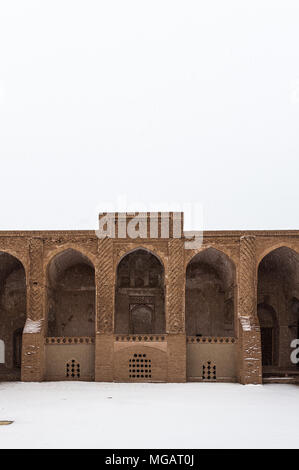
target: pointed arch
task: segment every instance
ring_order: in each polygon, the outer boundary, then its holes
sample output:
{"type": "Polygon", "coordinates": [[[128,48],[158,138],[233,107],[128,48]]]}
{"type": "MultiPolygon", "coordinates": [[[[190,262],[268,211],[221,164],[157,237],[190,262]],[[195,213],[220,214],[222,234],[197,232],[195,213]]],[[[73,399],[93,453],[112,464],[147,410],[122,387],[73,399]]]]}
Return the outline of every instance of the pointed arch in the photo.
{"type": "Polygon", "coordinates": [[[269,374],[275,374],[282,375],[286,373],[291,374],[292,370],[296,371],[296,366],[292,363],[290,355],[291,351],[290,346],[292,339],[298,338],[299,328],[299,302],[297,298],[299,281],[299,255],[295,248],[288,246],[284,243],[280,243],[266,253],[260,260],[257,273],[258,309],[258,315],[261,332],[261,341],[263,364],[263,376],[265,377],[269,374]],[[271,325],[270,309],[273,320],[271,325]],[[266,312],[268,316],[267,318],[268,324],[266,324],[266,312]],[[263,317],[261,314],[261,308],[263,308],[263,317]],[[271,343],[272,345],[272,357],[271,354],[271,343]]]}
{"type": "Polygon", "coordinates": [[[186,319],[186,332],[188,336],[234,336],[235,312],[235,291],[236,273],[235,264],[227,254],[213,247],[207,247],[195,255],[189,262],[186,269],[185,317],[186,319]]]}
{"type": "Polygon", "coordinates": [[[281,241],[274,244],[275,245],[272,244],[263,250],[259,255],[257,261],[257,268],[258,268],[260,264],[266,256],[270,254],[280,248],[286,248],[294,252],[295,253],[299,254],[299,247],[295,246],[291,243],[285,242],[286,241],[281,241]]]}
{"type": "Polygon", "coordinates": [[[48,260],[46,269],[47,271],[47,277],[52,266],[56,264],[59,260],[63,262],[65,266],[67,264],[70,266],[80,260],[94,268],[94,262],[86,252],[80,249],[76,248],[69,246],[71,247],[63,247],[57,250],[51,254],[48,260]]]}
{"type": "Polygon", "coordinates": [[[20,370],[19,365],[21,362],[21,351],[23,330],[26,322],[27,301],[26,278],[25,268],[21,260],[17,257],[9,252],[4,251],[0,251],[0,334],[2,349],[1,355],[5,369],[10,371],[10,376],[14,377],[16,380],[20,379],[20,370]],[[19,341],[17,349],[14,334],[17,329],[19,332],[19,341]]]}
{"type": "Polygon", "coordinates": [[[79,250],[69,247],[55,253],[48,262],[46,275],[47,283],[47,314],[48,336],[94,336],[95,332],[95,270],[94,265],[90,258],[79,250]]]}
{"type": "Polygon", "coordinates": [[[121,255],[117,262],[116,269],[116,274],[119,265],[122,261],[125,258],[129,255],[135,252],[139,252],[137,251],[144,252],[150,254],[155,257],[159,261],[163,268],[163,272],[165,272],[165,267],[164,262],[160,255],[155,251],[147,247],[142,245],[138,245],[138,246],[131,249],[127,251],[121,255]]]}
{"type": "Polygon", "coordinates": [[[117,265],[116,272],[115,299],[115,306],[114,329],[116,334],[157,334],[165,332],[164,281],[164,265],[159,256],[146,248],[142,247],[137,247],[123,255],[117,265]]]}

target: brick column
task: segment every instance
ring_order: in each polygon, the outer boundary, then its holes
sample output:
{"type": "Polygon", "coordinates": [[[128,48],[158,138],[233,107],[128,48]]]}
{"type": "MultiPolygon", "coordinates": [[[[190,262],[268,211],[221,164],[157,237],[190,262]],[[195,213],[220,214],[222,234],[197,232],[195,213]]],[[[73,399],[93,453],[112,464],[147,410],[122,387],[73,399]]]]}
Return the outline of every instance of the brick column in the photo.
{"type": "Polygon", "coordinates": [[[168,369],[168,382],[186,382],[186,344],[184,307],[185,303],[185,287],[184,252],[184,241],[181,239],[171,239],[168,244],[168,271],[166,274],[166,325],[167,339],[168,369]]]}
{"type": "Polygon", "coordinates": [[[95,353],[95,381],[109,382],[113,381],[113,348],[114,344],[113,329],[114,290],[114,278],[113,255],[113,239],[105,238],[98,241],[98,260],[96,268],[96,307],[97,313],[96,330],[95,353]]]}
{"type": "Polygon", "coordinates": [[[238,302],[239,336],[239,344],[240,348],[239,353],[239,379],[242,384],[257,384],[262,383],[261,350],[260,330],[257,318],[257,285],[256,262],[256,241],[254,236],[242,236],[240,240],[240,261],[238,285],[238,302]]]}
{"type": "Polygon", "coordinates": [[[27,319],[23,333],[22,352],[22,358],[21,381],[42,381],[44,374],[44,301],[45,297],[44,292],[45,286],[43,270],[43,240],[36,238],[30,239],[29,252],[30,261],[29,266],[29,272],[27,276],[27,319]]]}

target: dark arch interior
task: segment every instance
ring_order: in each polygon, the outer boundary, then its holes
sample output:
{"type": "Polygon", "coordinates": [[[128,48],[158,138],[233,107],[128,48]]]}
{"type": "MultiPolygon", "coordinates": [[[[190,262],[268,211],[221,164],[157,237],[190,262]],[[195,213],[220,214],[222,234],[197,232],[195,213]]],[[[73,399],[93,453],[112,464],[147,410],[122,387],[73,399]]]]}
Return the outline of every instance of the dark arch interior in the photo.
{"type": "Polygon", "coordinates": [[[95,272],[94,267],[88,258],[76,250],[69,249],[53,257],[48,268],[47,287],[48,336],[95,336],[95,272]]]}
{"type": "Polygon", "coordinates": [[[273,375],[283,375],[288,372],[297,372],[297,366],[291,362],[291,341],[299,337],[299,255],[291,249],[286,247],[281,247],[274,250],[264,257],[259,266],[258,271],[258,318],[260,323],[262,351],[263,373],[265,377],[273,375]]]}
{"type": "Polygon", "coordinates": [[[262,364],[266,366],[271,366],[277,364],[278,356],[278,340],[279,342],[278,330],[277,315],[273,307],[266,303],[262,303],[258,305],[257,312],[261,331],[262,353],[262,364]]]}
{"type": "Polygon", "coordinates": [[[26,279],[24,267],[20,261],[8,253],[0,252],[0,340],[3,341],[2,346],[4,349],[4,363],[0,363],[0,376],[4,373],[6,377],[11,380],[20,378],[22,335],[26,319],[26,279]]]}
{"type": "Polygon", "coordinates": [[[164,270],[161,262],[155,255],[143,249],[139,249],[125,256],[120,262],[117,269],[117,276],[115,298],[115,334],[157,334],[165,332],[164,290],[164,270]]]}
{"type": "Polygon", "coordinates": [[[195,256],[188,264],[186,272],[186,299],[185,304],[186,326],[186,334],[190,336],[234,336],[234,305],[235,267],[231,260],[224,254],[213,248],[208,248],[195,256]]]}

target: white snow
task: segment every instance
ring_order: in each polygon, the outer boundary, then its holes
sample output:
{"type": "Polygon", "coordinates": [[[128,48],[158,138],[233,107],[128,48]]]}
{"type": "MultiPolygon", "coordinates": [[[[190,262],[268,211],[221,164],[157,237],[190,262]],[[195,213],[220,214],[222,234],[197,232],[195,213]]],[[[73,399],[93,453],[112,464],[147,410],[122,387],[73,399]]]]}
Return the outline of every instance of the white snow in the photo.
{"type": "Polygon", "coordinates": [[[35,321],[29,318],[27,318],[24,329],[24,333],[39,333],[41,330],[42,320],[37,320],[35,321]]]}
{"type": "Polygon", "coordinates": [[[245,316],[240,316],[240,320],[242,327],[243,331],[251,331],[251,329],[250,318],[245,316]]]}
{"type": "Polygon", "coordinates": [[[3,340],[1,338],[0,341],[0,364],[4,364],[5,362],[5,344],[3,340]]]}
{"type": "Polygon", "coordinates": [[[299,388],[294,385],[269,384],[261,386],[244,386],[237,384],[217,384],[198,383],[176,384],[134,384],[67,382],[22,383],[0,383],[0,420],[15,420],[10,426],[0,426],[0,448],[234,448],[295,448],[299,447],[299,388]]]}

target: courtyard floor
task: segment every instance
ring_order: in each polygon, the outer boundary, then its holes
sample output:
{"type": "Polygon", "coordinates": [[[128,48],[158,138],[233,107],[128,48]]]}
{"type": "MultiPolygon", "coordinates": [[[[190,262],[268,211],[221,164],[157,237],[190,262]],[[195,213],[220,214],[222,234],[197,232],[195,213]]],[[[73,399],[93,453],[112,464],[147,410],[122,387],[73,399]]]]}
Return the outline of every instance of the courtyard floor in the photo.
{"type": "Polygon", "coordinates": [[[13,424],[0,427],[0,448],[215,448],[299,448],[299,387],[295,385],[282,385],[244,386],[237,384],[190,383],[184,384],[128,384],[71,382],[23,383],[2,383],[0,385],[0,420],[13,420],[13,424]]]}

